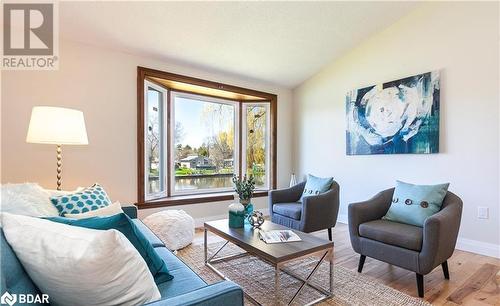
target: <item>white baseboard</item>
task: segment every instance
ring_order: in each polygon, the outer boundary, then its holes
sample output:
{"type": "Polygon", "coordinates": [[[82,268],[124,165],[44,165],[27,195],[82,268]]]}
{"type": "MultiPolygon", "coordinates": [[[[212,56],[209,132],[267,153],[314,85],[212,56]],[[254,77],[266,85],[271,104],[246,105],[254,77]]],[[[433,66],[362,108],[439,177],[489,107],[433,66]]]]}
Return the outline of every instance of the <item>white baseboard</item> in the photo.
{"type": "Polygon", "coordinates": [[[337,221],[337,222],[342,223],[347,225],[348,223],[348,215],[346,214],[338,214],[337,221]]]}
{"type": "Polygon", "coordinates": [[[500,258],[500,245],[469,239],[459,237],[457,241],[456,248],[457,249],[491,257],[500,258]]]}
{"type": "MultiPolygon", "coordinates": [[[[223,219],[227,219],[229,215],[225,214],[223,215],[210,216],[199,218],[195,218],[195,227],[203,227],[204,223],[210,221],[218,220],[223,219]]],[[[264,216],[268,216],[269,215],[269,211],[266,207],[265,209],[256,209],[256,211],[258,211],[262,212],[264,216]]]]}
{"type": "MultiPolygon", "coordinates": [[[[500,245],[493,244],[479,241],[470,239],[462,238],[459,237],[457,241],[456,248],[457,249],[474,253],[491,257],[500,258],[500,245]]],[[[338,217],[337,222],[345,224],[348,224],[348,218],[347,214],[339,214],[338,217]]]]}

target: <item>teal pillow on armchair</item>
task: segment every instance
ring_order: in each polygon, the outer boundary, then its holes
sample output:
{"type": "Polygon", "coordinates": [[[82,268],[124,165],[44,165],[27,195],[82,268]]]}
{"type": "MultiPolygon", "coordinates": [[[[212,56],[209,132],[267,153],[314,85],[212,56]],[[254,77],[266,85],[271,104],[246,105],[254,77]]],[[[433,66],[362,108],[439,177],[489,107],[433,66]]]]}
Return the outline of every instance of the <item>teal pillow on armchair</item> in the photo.
{"type": "Polygon", "coordinates": [[[307,176],[307,180],[304,189],[303,193],[299,201],[300,203],[306,197],[311,196],[318,195],[325,192],[329,190],[333,182],[333,178],[329,177],[330,178],[323,178],[314,176],[310,174],[307,176]]]}
{"type": "Polygon", "coordinates": [[[430,216],[436,213],[440,210],[448,189],[450,183],[434,185],[415,185],[399,181],[397,181],[390,208],[382,219],[423,227],[425,220],[430,216]]]}
{"type": "Polygon", "coordinates": [[[74,219],[62,217],[50,217],[45,219],[55,222],[81,227],[100,230],[105,230],[114,229],[120,231],[133,245],[144,259],[157,285],[158,284],[174,279],[168,270],[165,263],[157,253],[144,235],[136,226],[128,216],[122,213],[108,217],[94,217],[83,219],[74,219]]]}

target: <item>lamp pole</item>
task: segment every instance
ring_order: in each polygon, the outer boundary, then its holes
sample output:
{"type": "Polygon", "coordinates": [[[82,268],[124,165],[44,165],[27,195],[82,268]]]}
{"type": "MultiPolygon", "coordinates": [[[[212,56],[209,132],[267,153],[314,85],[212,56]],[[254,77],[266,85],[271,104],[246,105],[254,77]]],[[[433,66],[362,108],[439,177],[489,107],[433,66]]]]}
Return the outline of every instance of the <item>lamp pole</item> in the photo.
{"type": "Polygon", "coordinates": [[[61,145],[57,145],[57,150],[56,148],[57,156],[57,190],[63,190],[61,189],[62,181],[62,149],[61,145]]]}

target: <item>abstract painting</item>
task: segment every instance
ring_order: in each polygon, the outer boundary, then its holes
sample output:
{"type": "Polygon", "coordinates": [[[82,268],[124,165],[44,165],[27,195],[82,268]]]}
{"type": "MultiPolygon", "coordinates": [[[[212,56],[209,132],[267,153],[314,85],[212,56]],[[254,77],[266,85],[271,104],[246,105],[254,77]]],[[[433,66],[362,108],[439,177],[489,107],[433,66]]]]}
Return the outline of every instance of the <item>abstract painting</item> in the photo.
{"type": "Polygon", "coordinates": [[[440,94],[439,71],[430,72],[372,86],[350,91],[346,97],[346,113],[347,119],[346,142],[346,154],[351,155],[384,154],[427,154],[439,152],[439,126],[440,94]]]}

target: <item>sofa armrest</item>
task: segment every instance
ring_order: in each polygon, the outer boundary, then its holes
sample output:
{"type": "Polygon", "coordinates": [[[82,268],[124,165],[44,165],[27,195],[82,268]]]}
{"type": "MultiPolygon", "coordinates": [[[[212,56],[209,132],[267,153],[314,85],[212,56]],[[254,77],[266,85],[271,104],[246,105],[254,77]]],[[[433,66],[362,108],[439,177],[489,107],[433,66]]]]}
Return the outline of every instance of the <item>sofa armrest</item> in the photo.
{"type": "Polygon", "coordinates": [[[302,182],[298,184],[289,188],[282,189],[276,190],[271,190],[269,193],[269,201],[270,217],[273,214],[272,207],[274,204],[278,203],[297,202],[300,198],[303,192],[306,182],[302,182]]]}
{"type": "Polygon", "coordinates": [[[122,204],[122,207],[121,207],[124,213],[128,216],[133,219],[137,218],[137,208],[135,205],[129,204],[122,204]]]}
{"type": "Polygon", "coordinates": [[[423,234],[422,249],[419,255],[419,267],[421,274],[427,274],[434,268],[448,259],[453,253],[455,248],[461,221],[462,209],[463,204],[461,199],[449,191],[445,199],[446,204],[440,211],[426,219],[423,228],[423,234]]]}
{"type": "Polygon", "coordinates": [[[383,191],[377,194],[369,200],[361,202],[349,204],[348,209],[348,221],[350,230],[353,229],[352,234],[358,235],[358,228],[360,224],[370,221],[381,219],[387,212],[392,202],[392,198],[394,191],[394,187],[383,191]]]}
{"type": "Polygon", "coordinates": [[[271,190],[269,193],[269,197],[270,201],[274,204],[278,203],[293,202],[297,202],[300,198],[303,192],[306,182],[302,182],[298,184],[289,188],[280,189],[276,190],[271,190]]]}
{"type": "Polygon", "coordinates": [[[243,306],[243,290],[236,284],[230,281],[223,281],[177,296],[161,300],[148,304],[152,306],[186,306],[190,305],[205,306],[243,306]]]}
{"type": "Polygon", "coordinates": [[[339,196],[340,188],[337,182],[333,182],[330,190],[321,194],[303,198],[302,216],[301,221],[303,223],[305,232],[310,232],[330,228],[335,226],[337,220],[339,208],[339,196]]]}
{"type": "Polygon", "coordinates": [[[392,198],[394,191],[394,187],[380,192],[370,199],[366,201],[355,203],[351,203],[348,207],[348,222],[351,244],[353,248],[357,253],[361,253],[361,249],[359,239],[359,225],[366,222],[376,220],[382,218],[387,212],[392,202],[392,198]]]}

